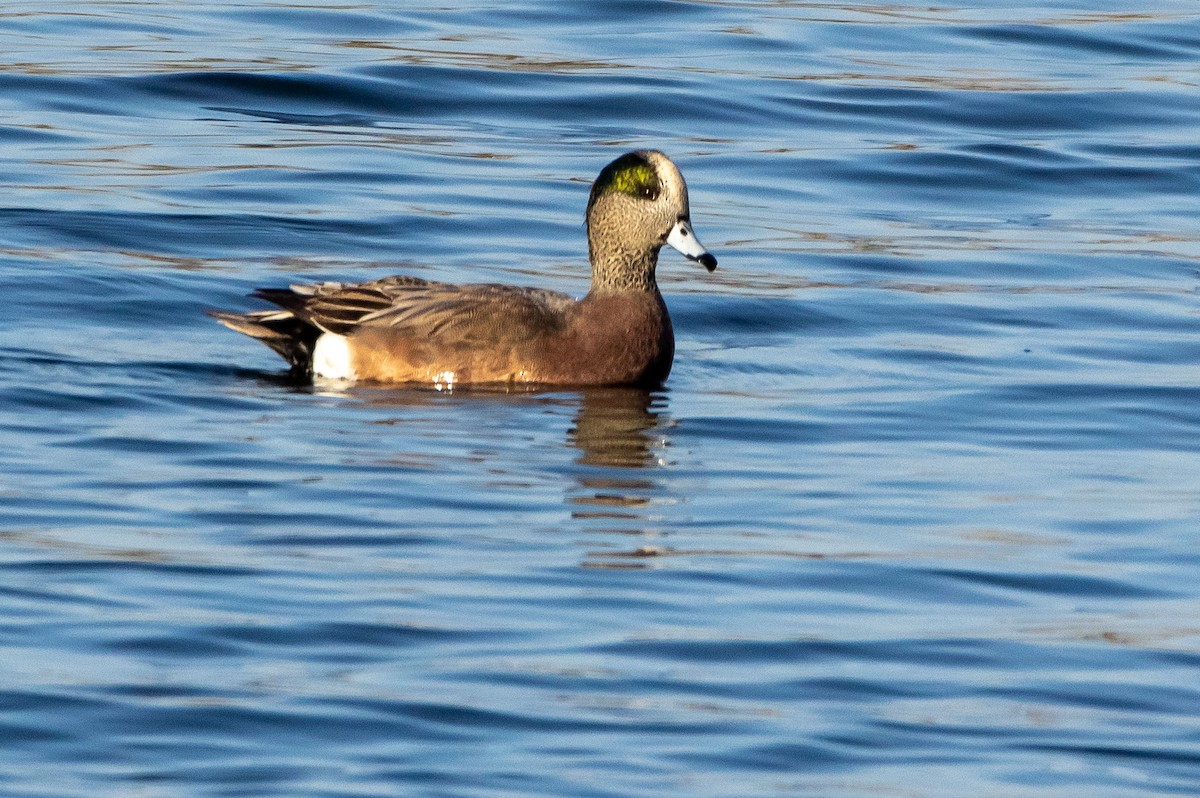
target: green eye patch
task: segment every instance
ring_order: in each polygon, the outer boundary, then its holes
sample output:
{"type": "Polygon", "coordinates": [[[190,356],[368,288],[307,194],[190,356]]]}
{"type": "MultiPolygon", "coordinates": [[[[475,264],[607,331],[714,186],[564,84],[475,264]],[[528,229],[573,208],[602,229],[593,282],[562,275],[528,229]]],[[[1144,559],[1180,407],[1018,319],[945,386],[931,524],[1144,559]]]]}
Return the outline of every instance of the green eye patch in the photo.
{"type": "Polygon", "coordinates": [[[593,185],[589,202],[589,209],[600,194],[611,191],[619,192],[635,197],[653,200],[657,198],[661,191],[660,181],[653,167],[641,156],[635,153],[630,153],[614,161],[603,169],[593,185]]]}

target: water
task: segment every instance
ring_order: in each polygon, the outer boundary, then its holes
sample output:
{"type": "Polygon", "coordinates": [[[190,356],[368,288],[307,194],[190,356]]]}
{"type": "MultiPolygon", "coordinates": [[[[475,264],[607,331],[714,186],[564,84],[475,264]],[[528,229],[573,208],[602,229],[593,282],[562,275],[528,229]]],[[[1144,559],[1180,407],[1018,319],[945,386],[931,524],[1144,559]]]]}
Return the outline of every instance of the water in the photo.
{"type": "Polygon", "coordinates": [[[1088,796],[1194,795],[1200,792],[1199,367],[1196,197],[1200,194],[1200,13],[1190,2],[904,5],[812,2],[449,3],[24,3],[0,10],[0,290],[6,302],[0,334],[0,796],[1088,796]],[[554,391],[509,395],[368,389],[326,393],[289,386],[271,352],[212,323],[202,308],[252,309],[251,288],[404,272],[439,280],[522,282],[581,294],[587,284],[582,217],[590,179],[616,154],[645,145],[669,151],[689,178],[696,231],[722,263],[714,275],[667,253],[659,273],[679,338],[675,369],[663,391],[554,391]]]}

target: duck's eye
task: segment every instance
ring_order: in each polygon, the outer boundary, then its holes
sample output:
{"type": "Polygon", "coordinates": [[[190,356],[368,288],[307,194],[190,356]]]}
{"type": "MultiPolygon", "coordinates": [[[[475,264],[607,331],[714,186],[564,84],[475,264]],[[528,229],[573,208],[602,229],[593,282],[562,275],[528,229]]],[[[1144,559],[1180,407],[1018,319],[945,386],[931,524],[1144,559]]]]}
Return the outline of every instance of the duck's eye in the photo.
{"type": "Polygon", "coordinates": [[[657,199],[660,193],[660,188],[656,185],[644,185],[639,188],[638,193],[640,197],[652,201],[657,199]]]}

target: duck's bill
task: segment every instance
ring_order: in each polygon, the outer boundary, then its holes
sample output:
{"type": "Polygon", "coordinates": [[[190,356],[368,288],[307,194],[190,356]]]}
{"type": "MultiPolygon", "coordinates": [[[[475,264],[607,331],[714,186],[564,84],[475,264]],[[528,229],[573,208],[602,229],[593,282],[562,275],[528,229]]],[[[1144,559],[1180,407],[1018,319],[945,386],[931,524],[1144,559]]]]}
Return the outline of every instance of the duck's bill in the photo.
{"type": "Polygon", "coordinates": [[[711,255],[697,239],[688,219],[680,219],[672,228],[667,238],[666,243],[690,259],[701,263],[711,273],[717,267],[717,259],[711,255]]]}

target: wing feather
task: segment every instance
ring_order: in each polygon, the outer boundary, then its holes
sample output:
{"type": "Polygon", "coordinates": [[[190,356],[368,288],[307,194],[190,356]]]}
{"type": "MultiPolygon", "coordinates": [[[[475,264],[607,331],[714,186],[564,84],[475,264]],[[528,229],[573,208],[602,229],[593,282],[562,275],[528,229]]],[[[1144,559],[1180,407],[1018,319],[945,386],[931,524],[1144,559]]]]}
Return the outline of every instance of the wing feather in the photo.
{"type": "Polygon", "coordinates": [[[415,336],[451,343],[522,340],[561,326],[563,312],[575,302],[569,295],[552,291],[495,284],[458,285],[405,276],[396,276],[361,284],[326,283],[293,286],[288,289],[261,289],[253,294],[285,309],[307,324],[338,334],[351,334],[355,329],[371,326],[385,326],[415,336]]]}

